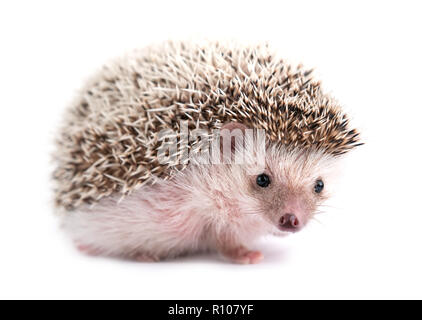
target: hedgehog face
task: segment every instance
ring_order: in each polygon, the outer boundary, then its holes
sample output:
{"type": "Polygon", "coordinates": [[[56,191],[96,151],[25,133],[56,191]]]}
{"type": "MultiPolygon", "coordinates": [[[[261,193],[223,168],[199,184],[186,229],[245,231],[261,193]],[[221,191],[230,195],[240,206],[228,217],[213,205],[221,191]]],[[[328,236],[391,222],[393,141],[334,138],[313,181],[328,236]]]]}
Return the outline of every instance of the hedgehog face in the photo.
{"type": "Polygon", "coordinates": [[[253,175],[249,175],[247,179],[249,187],[248,191],[251,198],[255,199],[254,210],[263,214],[270,223],[276,225],[280,231],[294,232],[301,230],[313,216],[320,204],[328,198],[328,193],[330,185],[330,173],[333,168],[333,163],[334,157],[317,151],[289,151],[281,147],[273,146],[267,150],[265,169],[260,173],[253,175]]]}
{"type": "Polygon", "coordinates": [[[265,135],[246,135],[248,129],[243,125],[238,123],[230,123],[223,126],[223,129],[229,129],[232,138],[237,128],[238,134],[243,135],[243,144],[233,139],[229,140],[233,151],[243,155],[244,163],[228,165],[229,170],[220,174],[222,184],[219,189],[229,188],[225,193],[229,199],[229,207],[234,203],[239,203],[239,212],[260,214],[268,221],[282,231],[293,232],[301,230],[313,216],[320,204],[328,198],[328,193],[331,186],[331,175],[338,157],[317,149],[292,148],[279,143],[265,141],[265,135]]]}

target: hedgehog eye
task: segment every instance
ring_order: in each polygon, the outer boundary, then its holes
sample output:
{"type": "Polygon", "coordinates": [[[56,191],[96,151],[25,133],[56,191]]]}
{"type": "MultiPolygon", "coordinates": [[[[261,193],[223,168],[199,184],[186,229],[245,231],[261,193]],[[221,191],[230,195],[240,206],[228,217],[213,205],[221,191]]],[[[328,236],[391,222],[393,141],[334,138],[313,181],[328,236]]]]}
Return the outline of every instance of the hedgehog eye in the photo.
{"type": "Polygon", "coordinates": [[[259,176],[258,174],[256,181],[257,185],[263,188],[264,188],[268,187],[271,182],[269,176],[266,174],[260,174],[259,176]]]}
{"type": "Polygon", "coordinates": [[[321,193],[324,187],[324,184],[322,180],[317,180],[315,184],[314,189],[315,193],[321,193]]]}

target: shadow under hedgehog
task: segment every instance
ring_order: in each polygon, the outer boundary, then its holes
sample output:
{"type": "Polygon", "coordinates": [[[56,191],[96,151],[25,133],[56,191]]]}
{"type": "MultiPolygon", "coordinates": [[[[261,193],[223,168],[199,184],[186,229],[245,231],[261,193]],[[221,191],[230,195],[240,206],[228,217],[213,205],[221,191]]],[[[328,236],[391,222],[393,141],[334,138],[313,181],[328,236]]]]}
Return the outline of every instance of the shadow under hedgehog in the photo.
{"type": "MultiPolygon", "coordinates": [[[[263,257],[262,252],[249,249],[252,242],[261,236],[269,234],[279,235],[301,230],[313,216],[319,205],[327,198],[333,166],[343,154],[359,145],[359,133],[350,127],[348,119],[335,100],[321,91],[320,83],[312,78],[311,71],[288,65],[266,45],[246,46],[213,42],[200,43],[180,42],[166,42],[133,52],[107,65],[89,81],[67,112],[57,143],[54,178],[56,183],[55,197],[63,228],[71,237],[79,249],[87,253],[147,261],[154,261],[202,251],[216,251],[233,262],[248,264],[260,261],[263,257]],[[204,139],[192,139],[190,133],[198,128],[208,133],[209,140],[216,141],[216,137],[229,136],[230,151],[240,152],[247,161],[212,161],[210,152],[201,152],[204,139]],[[159,157],[165,138],[173,138],[173,154],[164,161],[159,157]],[[261,130],[264,134],[246,135],[250,129],[261,130]],[[188,161],[180,161],[182,154],[189,154],[188,161]],[[239,144],[235,138],[244,137],[239,144]],[[189,132],[184,135],[184,124],[189,132]]],[[[220,139],[217,150],[223,150],[220,139]]]]}

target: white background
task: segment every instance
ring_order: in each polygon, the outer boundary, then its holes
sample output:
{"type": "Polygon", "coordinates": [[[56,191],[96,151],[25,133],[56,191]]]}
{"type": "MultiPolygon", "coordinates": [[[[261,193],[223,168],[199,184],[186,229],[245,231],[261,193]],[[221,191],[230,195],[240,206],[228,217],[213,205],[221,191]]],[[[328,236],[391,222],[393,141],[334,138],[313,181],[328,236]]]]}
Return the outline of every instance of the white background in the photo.
{"type": "Polygon", "coordinates": [[[422,85],[421,12],[420,1],[309,1],[273,2],[261,1],[147,1],[2,1],[0,5],[0,170],[0,298],[205,298],[236,299],[327,298],[422,298],[421,130],[422,116],[421,89],[422,85]],[[217,256],[203,256],[153,264],[145,264],[86,257],[78,253],[58,229],[58,222],[52,211],[50,182],[52,141],[63,111],[85,79],[103,63],[129,49],[172,38],[188,38],[192,36],[247,40],[268,40],[289,59],[315,68],[325,88],[339,99],[363,133],[366,145],[351,153],[344,165],[341,183],[325,214],[319,216],[320,223],[313,223],[303,232],[287,238],[264,239],[258,247],[267,256],[260,265],[240,266],[220,261],[217,256]]]}

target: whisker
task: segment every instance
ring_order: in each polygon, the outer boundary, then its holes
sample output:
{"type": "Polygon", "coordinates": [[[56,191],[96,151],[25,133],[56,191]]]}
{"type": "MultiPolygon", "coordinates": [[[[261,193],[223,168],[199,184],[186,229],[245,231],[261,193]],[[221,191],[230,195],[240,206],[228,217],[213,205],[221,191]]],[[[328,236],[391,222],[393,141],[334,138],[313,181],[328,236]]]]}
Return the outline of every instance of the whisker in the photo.
{"type": "Polygon", "coordinates": [[[317,215],[324,213],[327,213],[325,212],[327,211],[318,210],[314,211],[315,212],[312,214],[317,215]]]}
{"type": "Polygon", "coordinates": [[[323,225],[323,224],[320,220],[313,216],[311,219],[315,221],[321,225],[323,225]]]}
{"type": "Polygon", "coordinates": [[[321,204],[317,206],[321,207],[325,207],[339,210],[342,210],[342,208],[330,205],[325,204],[321,204]]]}

